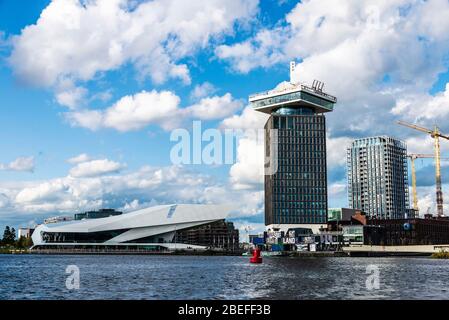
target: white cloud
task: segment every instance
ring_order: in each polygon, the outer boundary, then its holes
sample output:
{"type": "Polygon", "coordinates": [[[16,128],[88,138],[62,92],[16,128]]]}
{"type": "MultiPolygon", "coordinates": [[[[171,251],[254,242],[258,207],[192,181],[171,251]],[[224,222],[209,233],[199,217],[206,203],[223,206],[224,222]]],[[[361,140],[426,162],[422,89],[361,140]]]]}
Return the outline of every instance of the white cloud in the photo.
{"type": "Polygon", "coordinates": [[[254,16],[258,9],[258,0],[230,0],[225,2],[218,0],[196,0],[188,1],[162,0],[139,2],[120,0],[107,0],[85,1],[71,0],[63,1],[53,0],[43,11],[35,24],[26,26],[20,34],[12,38],[13,50],[9,60],[14,69],[15,74],[21,79],[38,85],[50,87],[65,79],[76,81],[89,81],[100,73],[115,70],[127,63],[133,64],[142,78],[150,77],[156,83],[164,82],[169,78],[179,78],[185,83],[190,83],[189,70],[185,64],[179,63],[181,59],[191,55],[199,49],[207,46],[210,42],[227,34],[232,34],[236,23],[243,23],[254,16]]]}
{"type": "Polygon", "coordinates": [[[96,110],[88,110],[84,109],[84,110],[75,111],[66,113],[65,116],[72,126],[82,127],[87,128],[94,131],[99,129],[103,127],[104,116],[102,111],[96,110]]]}
{"type": "Polygon", "coordinates": [[[68,107],[70,109],[76,109],[82,107],[84,103],[84,101],[88,94],[88,90],[83,87],[77,87],[70,81],[61,81],[56,92],[56,100],[60,105],[68,107]]]}
{"type": "Polygon", "coordinates": [[[106,159],[102,159],[98,160],[95,160],[84,162],[78,164],[70,170],[70,176],[75,177],[93,177],[107,174],[116,173],[123,169],[126,166],[123,164],[106,159]]]}
{"type": "Polygon", "coordinates": [[[223,120],[219,126],[223,129],[233,129],[236,133],[241,132],[237,139],[237,156],[236,163],[231,166],[229,173],[229,179],[234,190],[260,190],[263,184],[264,172],[264,138],[263,129],[269,115],[254,111],[250,106],[246,106],[239,115],[233,115],[223,120]]]}
{"type": "Polygon", "coordinates": [[[241,243],[242,242],[249,242],[248,235],[256,235],[262,233],[266,230],[266,226],[262,223],[254,223],[254,222],[243,219],[239,220],[234,221],[234,224],[235,228],[239,230],[239,235],[241,243]]]}
{"type": "Polygon", "coordinates": [[[54,180],[38,184],[36,186],[25,188],[20,191],[15,198],[16,203],[27,203],[32,202],[36,200],[52,202],[50,201],[56,201],[65,193],[69,191],[69,185],[61,179],[56,179],[54,180]]]}
{"type": "Polygon", "coordinates": [[[0,208],[3,208],[9,205],[10,201],[8,197],[4,194],[0,193],[0,208]]]}
{"type": "MultiPolygon", "coordinates": [[[[390,113],[397,100],[411,93],[422,95],[428,92],[440,73],[447,70],[447,62],[445,58],[449,52],[449,34],[441,31],[442,26],[448,27],[449,2],[440,0],[418,1],[413,0],[375,1],[346,0],[340,3],[332,0],[312,0],[300,2],[286,17],[284,24],[271,29],[262,30],[257,35],[239,43],[219,47],[216,52],[218,57],[229,62],[233,69],[240,72],[247,72],[258,67],[268,68],[280,62],[285,63],[287,76],[287,62],[292,59],[301,60],[296,69],[296,78],[303,82],[311,84],[314,79],[325,81],[325,91],[337,96],[339,100],[334,112],[328,115],[328,124],[335,137],[365,134],[394,133],[400,131],[389,128],[400,115],[390,113]]],[[[418,110],[429,116],[434,109],[418,110]]]]}
{"type": "Polygon", "coordinates": [[[238,190],[245,189],[259,188],[263,186],[264,172],[264,146],[263,139],[258,139],[253,136],[246,136],[238,139],[237,154],[237,159],[236,163],[232,165],[229,172],[230,178],[233,188],[238,190]]]}
{"type": "Polygon", "coordinates": [[[332,183],[329,187],[328,194],[329,198],[339,198],[346,197],[347,195],[347,184],[344,182],[335,182],[337,183],[332,183]]]}
{"type": "MultiPolygon", "coordinates": [[[[435,198],[436,198],[435,186],[427,186],[425,187],[417,187],[418,201],[418,205],[420,212],[419,211],[421,218],[429,209],[429,213],[435,215],[437,214],[436,202],[435,198]]],[[[449,197],[445,196],[445,191],[449,190],[449,184],[442,184],[443,194],[443,208],[445,216],[449,216],[449,197]]],[[[412,200],[412,194],[410,188],[410,197],[412,200]]]]}
{"type": "Polygon", "coordinates": [[[221,119],[233,114],[237,111],[241,109],[243,105],[242,101],[234,100],[230,93],[226,93],[225,95],[221,96],[217,96],[209,97],[201,99],[198,103],[187,107],[184,111],[194,119],[207,120],[221,119]]]}
{"type": "MultiPolygon", "coordinates": [[[[395,105],[391,112],[393,114],[402,116],[406,120],[413,122],[422,122],[427,125],[432,125],[433,121],[447,117],[449,114],[449,83],[447,83],[443,92],[438,93],[434,96],[425,93],[409,94],[397,100],[395,105]]],[[[449,126],[444,126],[448,128],[449,126]]]]}
{"type": "MultiPolygon", "coordinates": [[[[409,151],[432,153],[433,142],[420,133],[397,125],[395,121],[401,119],[417,121],[430,128],[436,120],[443,132],[449,132],[448,111],[448,90],[433,96],[428,94],[439,75],[447,70],[447,56],[449,52],[449,34],[442,29],[449,27],[449,2],[441,0],[417,1],[413,0],[373,1],[350,0],[339,2],[331,0],[307,0],[300,3],[271,29],[263,28],[254,35],[239,43],[221,45],[215,51],[217,57],[228,63],[235,72],[247,73],[256,68],[270,68],[281,63],[285,65],[285,73],[288,78],[288,60],[301,61],[297,65],[295,78],[310,85],[315,78],[325,82],[324,90],[339,97],[333,112],[327,114],[328,138],[327,142],[329,172],[339,172],[346,166],[346,146],[355,138],[385,134],[408,141],[409,151]]],[[[247,107],[242,114],[224,120],[221,126],[237,128],[260,126],[253,115],[262,115],[247,107]]],[[[340,183],[341,176],[335,177],[331,183],[340,183]]],[[[443,142],[441,148],[447,148],[443,142]]]]}
{"type": "Polygon", "coordinates": [[[68,113],[67,116],[72,125],[84,127],[94,130],[101,128],[112,128],[121,131],[128,131],[140,129],[152,123],[160,122],[164,127],[164,123],[169,123],[172,117],[174,121],[178,120],[174,116],[180,102],[179,97],[168,91],[164,91],[158,92],[154,90],[150,92],[143,91],[134,95],[125,96],[120,99],[110,107],[105,110],[84,110],[68,113]]]}
{"type": "Polygon", "coordinates": [[[216,55],[221,59],[230,61],[234,70],[243,73],[247,73],[257,67],[269,67],[275,64],[286,60],[286,57],[279,45],[286,39],[281,28],[275,31],[267,30],[263,30],[257,33],[254,38],[251,39],[244,42],[231,45],[220,45],[215,51],[216,55]]]}
{"type": "Polygon", "coordinates": [[[411,81],[413,76],[419,74],[421,78],[412,80],[423,82],[432,78],[435,72],[441,70],[441,61],[448,47],[446,43],[449,35],[441,30],[442,26],[448,27],[447,14],[449,7],[448,1],[434,0],[424,2],[412,0],[376,1],[367,1],[349,0],[339,3],[332,0],[312,0],[299,3],[285,18],[285,26],[262,30],[253,37],[241,43],[220,46],[217,50],[218,57],[230,61],[233,68],[238,71],[245,72],[257,67],[266,67],[300,57],[304,60],[297,68],[300,78],[308,82],[317,77],[327,82],[331,90],[339,94],[351,87],[356,89],[382,80],[384,73],[389,72],[394,79],[405,83],[411,81]],[[426,76],[429,69],[434,72],[426,76]]]}
{"type": "Polygon", "coordinates": [[[240,132],[237,138],[237,156],[236,163],[231,166],[229,173],[230,182],[235,190],[255,190],[259,189],[263,186],[264,172],[264,126],[270,115],[259,112],[253,110],[251,106],[246,106],[239,115],[235,114],[223,120],[219,126],[223,129],[233,129],[236,133],[240,132]]]}
{"type": "Polygon", "coordinates": [[[252,106],[246,106],[240,115],[233,115],[223,120],[220,127],[231,129],[237,129],[235,130],[242,129],[242,130],[249,129],[263,129],[265,124],[269,117],[269,115],[264,113],[258,112],[253,110],[252,106]]]}
{"type": "Polygon", "coordinates": [[[82,153],[77,156],[67,159],[67,162],[71,164],[76,164],[89,161],[90,159],[91,161],[91,157],[85,153],[82,153]]]}
{"type": "Polygon", "coordinates": [[[33,172],[35,168],[34,157],[30,156],[32,157],[20,157],[7,164],[4,164],[0,163],[0,170],[11,171],[24,171],[33,172]]]}
{"type": "Polygon", "coordinates": [[[347,158],[346,157],[347,148],[352,144],[353,139],[348,137],[343,137],[333,138],[328,133],[327,144],[327,163],[329,170],[338,167],[345,166],[347,158]]]}
{"type": "Polygon", "coordinates": [[[209,82],[204,82],[204,83],[196,85],[192,91],[190,95],[191,99],[195,100],[203,98],[213,94],[218,90],[209,82]]]}
{"type": "Polygon", "coordinates": [[[173,116],[178,106],[180,101],[179,97],[168,91],[158,92],[154,90],[149,92],[144,91],[133,96],[126,96],[122,98],[104,113],[104,126],[122,131],[136,130],[140,129],[149,124],[162,120],[169,121],[170,116],[173,116]]]}
{"type": "Polygon", "coordinates": [[[141,204],[139,201],[139,199],[135,199],[130,202],[125,204],[120,210],[122,210],[125,212],[129,212],[133,211],[146,207],[151,206],[147,204],[141,204]]]}
{"type": "Polygon", "coordinates": [[[217,182],[215,177],[191,171],[182,166],[154,167],[145,166],[135,171],[122,174],[111,174],[89,177],[69,176],[40,181],[32,181],[11,183],[0,181],[0,201],[3,207],[0,213],[0,217],[16,216],[20,213],[21,218],[28,221],[29,217],[39,215],[72,214],[79,211],[108,207],[119,208],[128,211],[157,204],[180,203],[230,203],[237,204],[239,208],[238,212],[234,212],[233,217],[239,217],[260,214],[263,209],[263,191],[235,191],[228,185],[217,182]]]}
{"type": "Polygon", "coordinates": [[[129,95],[121,98],[110,107],[104,110],[80,110],[67,113],[66,116],[70,123],[74,126],[84,127],[93,130],[97,130],[101,128],[111,128],[123,132],[141,129],[151,124],[156,124],[161,126],[164,130],[169,130],[181,125],[183,121],[189,119],[208,120],[221,119],[232,114],[242,107],[242,102],[238,100],[233,99],[232,95],[228,93],[222,96],[214,96],[201,99],[198,103],[184,108],[180,108],[180,97],[169,91],[160,91],[152,90],[151,92],[143,91],[134,95],[129,95]]]}

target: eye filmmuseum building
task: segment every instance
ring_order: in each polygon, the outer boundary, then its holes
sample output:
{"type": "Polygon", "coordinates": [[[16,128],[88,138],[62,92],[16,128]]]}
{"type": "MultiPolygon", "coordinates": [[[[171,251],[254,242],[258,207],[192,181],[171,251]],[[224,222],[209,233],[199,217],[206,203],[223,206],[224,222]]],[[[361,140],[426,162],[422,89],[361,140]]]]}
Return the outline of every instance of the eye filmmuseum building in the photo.
{"type": "Polygon", "coordinates": [[[327,223],[327,179],[326,156],[326,120],[324,113],[332,111],[337,98],[323,92],[323,84],[317,81],[310,87],[303,84],[290,82],[281,89],[276,89],[250,96],[249,100],[254,110],[266,113],[270,115],[265,127],[265,225],[280,230],[297,227],[308,227],[315,231],[327,223]]]}
{"type": "Polygon", "coordinates": [[[39,225],[32,234],[33,250],[99,250],[110,251],[114,250],[143,251],[203,250],[210,249],[218,249],[224,251],[234,251],[238,249],[239,243],[239,233],[232,222],[224,221],[233,208],[227,205],[213,205],[181,204],[177,205],[163,205],[142,209],[124,214],[112,210],[103,210],[78,214],[76,220],[39,225]]]}

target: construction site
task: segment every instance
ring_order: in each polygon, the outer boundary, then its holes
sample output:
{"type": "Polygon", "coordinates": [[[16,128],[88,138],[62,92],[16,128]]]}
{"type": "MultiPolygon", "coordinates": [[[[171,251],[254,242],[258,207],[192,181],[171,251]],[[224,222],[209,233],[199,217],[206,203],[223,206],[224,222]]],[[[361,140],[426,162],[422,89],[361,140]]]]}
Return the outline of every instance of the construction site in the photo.
{"type": "Polygon", "coordinates": [[[353,255],[427,255],[449,251],[449,217],[444,216],[444,209],[441,170],[441,161],[449,160],[449,158],[441,158],[440,139],[449,140],[449,136],[441,133],[436,124],[433,130],[399,120],[398,124],[421,132],[430,136],[434,142],[434,154],[407,153],[407,157],[410,161],[412,189],[412,207],[403,218],[385,219],[380,219],[376,216],[366,216],[362,219],[351,217],[351,224],[355,222],[359,237],[357,241],[343,248],[346,253],[353,255]],[[435,188],[436,212],[431,212],[432,207],[427,207],[425,213],[420,213],[418,202],[416,167],[416,159],[434,159],[435,167],[435,188]]]}

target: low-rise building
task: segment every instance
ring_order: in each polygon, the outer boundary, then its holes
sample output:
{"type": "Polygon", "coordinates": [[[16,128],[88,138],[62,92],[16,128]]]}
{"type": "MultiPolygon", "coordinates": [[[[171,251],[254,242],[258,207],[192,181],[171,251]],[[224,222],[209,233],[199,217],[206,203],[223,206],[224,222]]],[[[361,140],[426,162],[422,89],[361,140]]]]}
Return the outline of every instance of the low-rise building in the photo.
{"type": "Polygon", "coordinates": [[[373,219],[368,220],[364,230],[364,244],[371,245],[382,245],[386,246],[393,245],[426,245],[449,244],[449,219],[445,218],[430,217],[423,219],[418,218],[408,219],[393,219],[389,220],[373,219]]]}
{"type": "Polygon", "coordinates": [[[17,234],[17,238],[20,239],[21,237],[28,238],[26,239],[31,238],[32,235],[34,231],[34,228],[19,228],[17,234]]]}

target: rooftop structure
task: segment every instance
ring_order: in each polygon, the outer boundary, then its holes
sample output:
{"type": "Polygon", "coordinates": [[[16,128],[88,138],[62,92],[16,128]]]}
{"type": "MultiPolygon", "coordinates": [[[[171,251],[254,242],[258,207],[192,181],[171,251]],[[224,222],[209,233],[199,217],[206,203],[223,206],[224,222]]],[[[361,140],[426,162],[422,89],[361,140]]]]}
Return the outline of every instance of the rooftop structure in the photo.
{"type": "Polygon", "coordinates": [[[82,213],[75,214],[75,220],[92,219],[105,218],[111,216],[121,215],[123,213],[122,212],[114,210],[115,209],[101,209],[97,211],[89,211],[82,213]]]}
{"type": "Polygon", "coordinates": [[[73,220],[73,217],[67,216],[54,216],[56,217],[51,217],[44,220],[44,224],[58,223],[60,222],[69,221],[73,220]]]}
{"type": "Polygon", "coordinates": [[[301,83],[293,84],[291,83],[285,84],[280,88],[255,94],[249,96],[249,100],[253,108],[258,111],[270,114],[280,107],[292,107],[296,108],[301,107],[311,107],[315,109],[315,113],[324,113],[333,111],[334,104],[337,103],[337,98],[322,91],[322,83],[320,82],[311,87],[301,83]]]}

